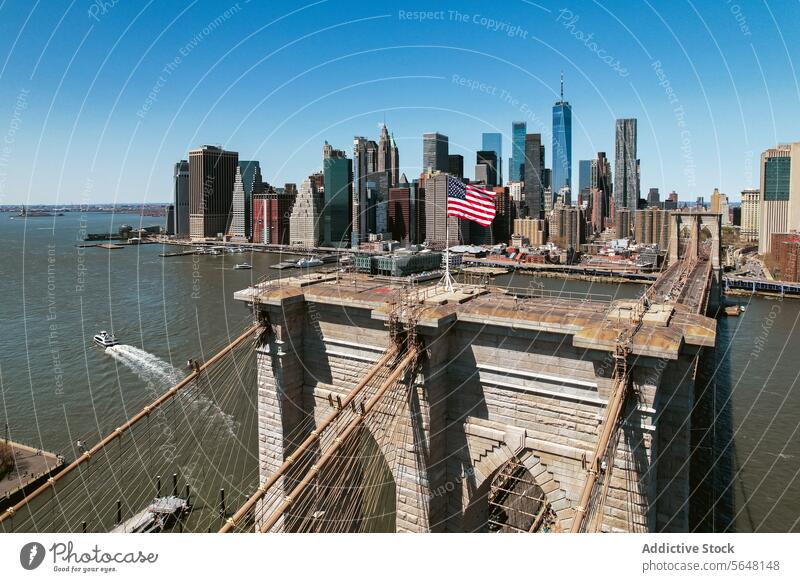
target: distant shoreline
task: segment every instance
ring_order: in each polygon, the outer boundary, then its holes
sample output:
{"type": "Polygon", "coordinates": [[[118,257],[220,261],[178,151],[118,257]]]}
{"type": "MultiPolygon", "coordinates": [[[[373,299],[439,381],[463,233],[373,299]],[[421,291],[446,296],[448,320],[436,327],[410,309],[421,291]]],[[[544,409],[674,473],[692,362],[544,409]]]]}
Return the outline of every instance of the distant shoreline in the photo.
{"type": "MultiPolygon", "coordinates": [[[[112,208],[91,208],[67,207],[52,205],[41,205],[31,206],[26,206],[28,212],[45,212],[49,214],[39,216],[48,216],[52,217],[73,214],[132,214],[136,215],[161,217],[166,215],[166,207],[158,205],[148,206],[120,206],[112,208]]],[[[12,207],[6,206],[0,208],[0,213],[7,213],[20,214],[22,207],[12,207]]]]}
{"type": "Polygon", "coordinates": [[[21,204],[17,205],[8,205],[0,206],[0,212],[19,212],[23,206],[30,210],[57,210],[60,212],[112,212],[116,210],[163,210],[170,204],[149,204],[145,205],[137,204],[119,204],[113,207],[102,205],[87,208],[79,206],[65,206],[57,204],[21,204]]]}

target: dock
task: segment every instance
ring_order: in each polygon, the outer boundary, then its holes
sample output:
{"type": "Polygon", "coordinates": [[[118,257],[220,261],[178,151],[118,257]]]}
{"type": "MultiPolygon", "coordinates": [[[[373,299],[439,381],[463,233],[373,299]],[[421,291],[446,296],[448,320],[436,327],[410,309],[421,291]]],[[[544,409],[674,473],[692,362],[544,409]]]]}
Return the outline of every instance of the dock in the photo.
{"type": "Polygon", "coordinates": [[[501,267],[468,266],[462,269],[464,273],[469,273],[483,275],[496,276],[506,274],[511,270],[509,268],[501,267]]]}
{"type": "Polygon", "coordinates": [[[158,533],[185,513],[191,510],[187,500],[176,496],[168,496],[154,499],[147,507],[128,519],[115,526],[109,533],[158,533]]]}
{"type": "Polygon", "coordinates": [[[185,256],[201,254],[203,252],[197,249],[187,251],[167,252],[159,253],[159,257],[168,257],[185,256]]]}
{"type": "Polygon", "coordinates": [[[0,510],[3,510],[22,497],[28,491],[39,485],[65,463],[62,456],[13,441],[0,440],[0,447],[7,444],[14,459],[14,466],[7,474],[0,474],[0,510]]]}
{"type": "Polygon", "coordinates": [[[126,246],[114,243],[89,243],[87,244],[78,244],[76,248],[101,248],[105,249],[110,250],[120,249],[126,246]]]}

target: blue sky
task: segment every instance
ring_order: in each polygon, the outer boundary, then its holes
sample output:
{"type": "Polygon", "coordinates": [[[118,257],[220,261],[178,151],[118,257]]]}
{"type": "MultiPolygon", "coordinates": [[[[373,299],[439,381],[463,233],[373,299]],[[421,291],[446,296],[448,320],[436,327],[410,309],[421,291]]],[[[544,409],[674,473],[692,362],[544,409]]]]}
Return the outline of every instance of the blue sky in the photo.
{"type": "Polygon", "coordinates": [[[683,200],[706,196],[717,186],[737,201],[741,188],[757,185],[759,152],[778,143],[800,140],[800,39],[793,28],[800,19],[799,2],[704,1],[682,2],[472,2],[362,2],[344,1],[258,2],[4,1],[0,6],[0,204],[167,201],[171,195],[171,165],[193,147],[212,142],[240,152],[240,159],[258,159],[269,183],[297,182],[320,168],[323,140],[350,150],[354,134],[376,138],[384,117],[399,144],[402,169],[411,177],[421,171],[421,133],[436,130],[450,136],[451,153],[462,153],[469,176],[484,131],[504,133],[504,157],[510,155],[511,121],[527,120],[529,131],[543,133],[550,167],[551,107],[558,94],[559,74],[564,70],[567,99],[573,106],[573,181],[577,181],[578,161],[605,150],[613,163],[614,121],[616,117],[638,117],[642,188],[676,189],[683,200]],[[422,21],[416,11],[432,12],[422,21]]]}

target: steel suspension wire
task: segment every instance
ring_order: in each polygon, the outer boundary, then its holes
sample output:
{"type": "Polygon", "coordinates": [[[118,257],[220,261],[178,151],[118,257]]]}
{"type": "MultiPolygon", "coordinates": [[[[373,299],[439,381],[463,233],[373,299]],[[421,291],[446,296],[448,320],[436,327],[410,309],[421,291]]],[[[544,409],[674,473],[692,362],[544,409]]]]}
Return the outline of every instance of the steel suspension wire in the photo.
{"type": "Polygon", "coordinates": [[[409,367],[414,364],[418,356],[418,349],[414,346],[400,363],[395,366],[394,370],[387,380],[381,386],[376,393],[364,406],[362,414],[356,416],[338,436],[331,447],[326,450],[318,461],[284,499],[282,503],[274,510],[266,521],[261,525],[260,530],[265,533],[272,528],[292,504],[295,497],[303,492],[326,464],[331,460],[351,434],[361,425],[365,417],[376,405],[390,387],[408,372],[409,367]]]}
{"type": "MultiPolygon", "coordinates": [[[[310,424],[303,430],[297,429],[293,431],[294,437],[290,439],[295,442],[309,434],[313,439],[315,430],[319,435],[303,452],[300,447],[290,453],[291,466],[279,480],[276,475],[272,475],[272,486],[266,489],[258,505],[248,514],[248,522],[256,523],[267,513],[280,502],[285,488],[291,488],[296,479],[295,475],[302,475],[309,471],[317,460],[321,451],[327,450],[335,441],[341,431],[339,427],[348,424],[357,414],[354,400],[356,393],[355,388],[340,406],[338,396],[335,404],[331,395],[330,400],[337,409],[329,418],[330,422],[316,427],[313,418],[309,418],[310,424]]],[[[373,366],[371,378],[369,372],[359,385],[363,385],[363,394],[369,395],[373,392],[374,385],[380,385],[388,376],[391,371],[389,366],[373,366]]],[[[390,357],[394,357],[393,352],[390,357]]]]}
{"type": "MultiPolygon", "coordinates": [[[[356,410],[354,398],[356,394],[355,388],[350,394],[353,398],[349,398],[342,404],[334,404],[339,409],[331,417],[335,416],[330,423],[321,425],[322,431],[317,428],[319,436],[306,451],[299,455],[296,450],[290,455],[293,459],[291,469],[287,470],[282,482],[274,478],[274,484],[266,490],[257,509],[251,514],[252,522],[256,523],[262,520],[264,515],[268,513],[279,504],[283,497],[283,490],[292,488],[294,483],[299,479],[295,476],[305,475],[317,461],[322,451],[328,450],[337,440],[343,426],[347,426],[360,412],[356,410]]],[[[381,385],[391,373],[391,366],[372,368],[377,370],[373,375],[362,380],[364,397],[368,398],[374,391],[375,386],[381,385]]]]}
{"type": "MultiPolygon", "coordinates": [[[[172,408],[167,405],[176,401],[175,397],[180,393],[187,392],[191,393],[191,388],[196,385],[196,381],[209,371],[229,353],[242,344],[258,330],[260,326],[256,324],[250,326],[223,349],[141,410],[136,414],[88,450],[84,452],[75,460],[0,516],[0,524],[11,518],[24,508],[29,511],[31,520],[35,520],[35,511],[30,510],[32,502],[49,490],[58,503],[59,496],[56,485],[86,464],[87,471],[78,471],[79,476],[87,475],[91,477],[91,461],[96,455],[107,453],[111,444],[117,440],[121,449],[125,435],[132,435],[135,429],[145,419],[150,420],[152,413],[172,408]]],[[[74,479],[66,485],[83,481],[81,479],[74,479]]],[[[54,514],[50,511],[51,521],[55,519],[54,514]]],[[[65,516],[67,512],[62,508],[61,515],[65,516]]],[[[126,470],[131,471],[130,465],[126,470]]],[[[84,488],[88,485],[84,482],[84,488]]]]}
{"type": "Polygon", "coordinates": [[[386,506],[394,505],[394,483],[387,459],[393,456],[392,445],[396,445],[394,430],[408,418],[405,414],[409,407],[409,389],[399,381],[389,390],[376,407],[343,443],[341,449],[333,456],[331,461],[297,499],[291,508],[287,510],[283,530],[295,532],[340,532],[394,530],[387,525],[387,519],[394,516],[394,509],[386,511],[386,506]],[[390,499],[383,498],[387,493],[391,495],[390,499]]]}
{"type": "MultiPolygon", "coordinates": [[[[115,495],[119,495],[126,504],[133,503],[135,508],[150,497],[154,486],[152,478],[155,474],[167,475],[174,471],[170,466],[172,460],[162,461],[161,465],[154,465],[151,459],[144,458],[141,449],[142,438],[135,428],[130,431],[131,438],[124,441],[125,446],[106,448],[101,456],[96,457],[87,467],[101,463],[104,467],[92,469],[95,473],[102,472],[105,483],[98,491],[106,491],[105,498],[97,499],[97,492],[92,496],[84,478],[86,493],[77,500],[82,506],[72,508],[72,512],[85,515],[88,511],[93,511],[112,503],[115,495]],[[148,479],[135,479],[143,472],[148,479]],[[130,459],[130,453],[133,448],[136,458],[130,459]],[[105,472],[110,472],[111,476],[105,476],[105,472]],[[135,483],[141,484],[137,490],[135,483]]],[[[200,440],[207,440],[211,434],[215,440],[229,445],[230,439],[236,437],[232,433],[226,435],[227,424],[221,420],[214,422],[218,406],[225,408],[225,401],[230,398],[226,395],[222,400],[204,395],[208,388],[205,384],[194,383],[177,397],[162,407],[161,413],[170,415],[162,419],[165,423],[174,428],[179,437],[174,443],[161,443],[171,445],[180,453],[184,451],[204,450],[199,446],[200,440]]],[[[227,369],[233,364],[227,359],[214,367],[213,374],[223,374],[223,379],[235,376],[227,369]]],[[[147,422],[145,436],[152,447],[151,433],[152,416],[147,422]]],[[[56,491],[59,501],[64,497],[64,487],[56,491]]],[[[207,379],[213,386],[217,381],[210,372],[207,379]]],[[[67,527],[76,525],[74,521],[69,521],[67,527]]],[[[234,389],[228,389],[226,394],[231,394],[234,389]]]]}
{"type": "MultiPolygon", "coordinates": [[[[342,403],[340,408],[336,410],[330,415],[317,427],[313,429],[310,433],[287,458],[274,474],[269,477],[258,489],[226,522],[218,532],[226,533],[231,531],[244,520],[246,516],[252,512],[256,505],[282,476],[294,465],[298,457],[302,457],[315,444],[320,440],[320,435],[325,433],[326,429],[337,420],[343,411],[349,410],[350,405],[358,395],[374,378],[396,354],[396,347],[391,347],[369,371],[354,389],[348,395],[342,403]]],[[[314,419],[309,419],[312,425],[314,419]]]]}

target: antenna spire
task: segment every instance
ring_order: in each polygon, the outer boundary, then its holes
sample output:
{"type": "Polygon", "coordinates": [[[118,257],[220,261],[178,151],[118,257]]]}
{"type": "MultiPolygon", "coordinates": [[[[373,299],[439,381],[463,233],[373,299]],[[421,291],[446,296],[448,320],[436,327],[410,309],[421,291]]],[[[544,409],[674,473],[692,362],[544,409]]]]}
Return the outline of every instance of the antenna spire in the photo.
{"type": "Polygon", "coordinates": [[[563,103],[564,97],[564,78],[563,71],[562,69],[561,73],[560,90],[561,100],[563,103]]]}

